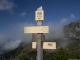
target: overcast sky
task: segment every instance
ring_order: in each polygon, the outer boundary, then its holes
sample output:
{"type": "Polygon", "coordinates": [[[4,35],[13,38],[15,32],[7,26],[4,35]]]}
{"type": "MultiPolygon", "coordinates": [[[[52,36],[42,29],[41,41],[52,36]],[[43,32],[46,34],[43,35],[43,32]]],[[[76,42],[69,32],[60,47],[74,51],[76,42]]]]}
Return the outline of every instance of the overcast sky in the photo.
{"type": "MultiPolygon", "coordinates": [[[[52,38],[54,35],[54,39],[56,36],[56,38],[60,38],[58,37],[62,38],[64,37],[63,26],[68,23],[75,21],[75,20],[80,18],[80,0],[0,0],[0,45],[1,49],[0,52],[2,52],[4,50],[8,50],[13,49],[17,47],[21,41],[26,41],[26,43],[31,41],[31,34],[24,34],[24,26],[35,25],[36,25],[35,16],[35,12],[37,9],[38,8],[41,6],[43,7],[45,17],[44,15],[44,25],[46,25],[50,26],[50,32],[56,32],[54,33],[53,33],[52,38]]],[[[52,33],[49,33],[50,38],[51,37],[50,34],[52,33]]]]}

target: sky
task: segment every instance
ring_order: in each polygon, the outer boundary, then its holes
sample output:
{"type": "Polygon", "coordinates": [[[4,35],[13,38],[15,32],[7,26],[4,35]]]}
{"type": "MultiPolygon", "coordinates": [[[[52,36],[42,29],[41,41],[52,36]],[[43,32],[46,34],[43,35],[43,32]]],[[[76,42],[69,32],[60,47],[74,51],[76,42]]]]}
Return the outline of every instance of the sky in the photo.
{"type": "MultiPolygon", "coordinates": [[[[24,30],[23,32],[24,26],[36,25],[37,22],[35,20],[35,12],[37,9],[38,8],[41,6],[43,7],[44,13],[44,18],[43,25],[48,25],[50,28],[50,32],[53,32],[51,31],[55,32],[56,35],[53,37],[59,38],[57,37],[62,37],[64,36],[63,27],[65,25],[71,22],[73,22],[79,19],[80,19],[80,0],[0,0],[0,45],[1,49],[0,52],[2,53],[3,50],[8,50],[13,49],[17,47],[21,41],[25,41],[30,42],[31,40],[31,34],[27,35],[28,34],[24,34],[24,30]]],[[[52,33],[49,33],[50,38],[51,37],[50,34],[52,33]]]]}

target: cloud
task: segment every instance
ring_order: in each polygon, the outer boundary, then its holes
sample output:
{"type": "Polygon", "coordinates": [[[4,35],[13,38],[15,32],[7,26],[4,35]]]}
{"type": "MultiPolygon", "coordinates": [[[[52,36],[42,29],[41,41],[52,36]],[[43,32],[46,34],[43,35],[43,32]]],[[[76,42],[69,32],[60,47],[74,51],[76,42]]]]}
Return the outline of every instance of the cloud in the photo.
{"type": "Polygon", "coordinates": [[[68,18],[65,18],[61,19],[60,23],[64,23],[68,21],[68,18]]]}
{"type": "Polygon", "coordinates": [[[0,11],[5,10],[7,10],[11,13],[13,13],[13,7],[16,5],[14,3],[8,0],[0,0],[0,11]]]}
{"type": "MultiPolygon", "coordinates": [[[[11,32],[8,33],[5,37],[4,35],[1,34],[0,36],[0,53],[4,53],[4,51],[6,52],[6,51],[9,51],[12,50],[18,47],[20,43],[20,42],[25,42],[25,44],[26,44],[32,41],[32,34],[24,34],[24,28],[25,26],[34,26],[35,24],[32,23],[18,23],[14,25],[14,27],[11,32]]],[[[55,22],[53,23],[53,22],[49,22],[49,23],[45,24],[45,26],[49,26],[49,30],[50,32],[48,34],[45,34],[47,40],[53,39],[54,42],[54,39],[57,39],[56,41],[60,42],[60,46],[66,46],[67,42],[65,42],[66,40],[64,36],[64,29],[63,28],[65,26],[61,25],[61,23],[55,23],[55,22]],[[62,41],[60,39],[62,39],[62,41]],[[61,42],[60,41],[61,41],[61,42]],[[63,41],[63,42],[62,42],[63,41]]]]}
{"type": "Polygon", "coordinates": [[[26,15],[26,12],[23,12],[19,15],[24,16],[26,15]]]}
{"type": "Polygon", "coordinates": [[[76,18],[74,14],[70,13],[70,17],[68,18],[62,18],[60,21],[61,25],[62,24],[69,22],[69,20],[76,18]]]}
{"type": "Polygon", "coordinates": [[[6,41],[6,36],[5,36],[1,34],[0,35],[0,46],[2,46],[6,41]]]}
{"type": "Polygon", "coordinates": [[[61,38],[59,39],[64,38],[64,26],[62,24],[53,22],[50,22],[46,25],[49,26],[49,33],[45,35],[48,37],[46,37],[47,39],[52,38],[56,39],[61,38]]]}
{"type": "Polygon", "coordinates": [[[0,34],[0,54],[5,53],[7,51],[13,50],[14,49],[18,47],[21,42],[25,42],[25,44],[26,44],[32,41],[32,35],[30,34],[24,34],[24,26],[33,26],[35,24],[29,23],[16,23],[18,24],[14,25],[14,29],[13,27],[12,32],[10,32],[6,35],[4,35],[0,34]]]}
{"type": "Polygon", "coordinates": [[[71,13],[71,18],[75,18],[75,15],[71,13]]]}
{"type": "Polygon", "coordinates": [[[10,40],[12,41],[5,43],[3,47],[1,48],[4,50],[12,50],[19,46],[19,42],[20,44],[21,40],[12,40],[14,41],[10,40]]]}

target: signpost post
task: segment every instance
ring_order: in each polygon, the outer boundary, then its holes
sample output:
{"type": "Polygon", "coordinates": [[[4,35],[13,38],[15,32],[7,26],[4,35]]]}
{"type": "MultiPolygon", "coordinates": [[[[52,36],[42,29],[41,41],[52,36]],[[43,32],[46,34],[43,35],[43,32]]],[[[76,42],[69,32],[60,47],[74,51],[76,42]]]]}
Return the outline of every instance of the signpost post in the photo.
{"type": "MultiPolygon", "coordinates": [[[[41,37],[42,33],[38,33],[37,37],[38,35],[37,44],[37,60],[43,60],[43,48],[41,44],[42,44],[41,37]]],[[[42,6],[38,8],[35,15],[36,15],[35,18],[37,19],[35,19],[37,22],[37,26],[42,26],[43,25],[44,15],[44,11],[42,10],[42,6]]]]}

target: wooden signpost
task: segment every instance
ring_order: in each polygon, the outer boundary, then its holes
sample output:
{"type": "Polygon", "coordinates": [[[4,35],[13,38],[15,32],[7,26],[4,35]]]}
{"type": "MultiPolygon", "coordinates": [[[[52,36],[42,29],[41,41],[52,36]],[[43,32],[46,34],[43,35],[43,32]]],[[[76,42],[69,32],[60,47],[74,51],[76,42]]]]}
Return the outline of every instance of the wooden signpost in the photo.
{"type": "Polygon", "coordinates": [[[42,40],[43,33],[49,33],[49,26],[41,26],[43,25],[44,15],[44,10],[42,10],[42,6],[38,8],[36,12],[35,10],[35,19],[37,22],[37,26],[30,26],[24,27],[24,33],[36,33],[37,35],[37,41],[36,42],[32,42],[32,48],[35,49],[37,48],[37,60],[43,60],[43,49],[56,49],[56,42],[42,42],[45,40],[42,40]]]}

